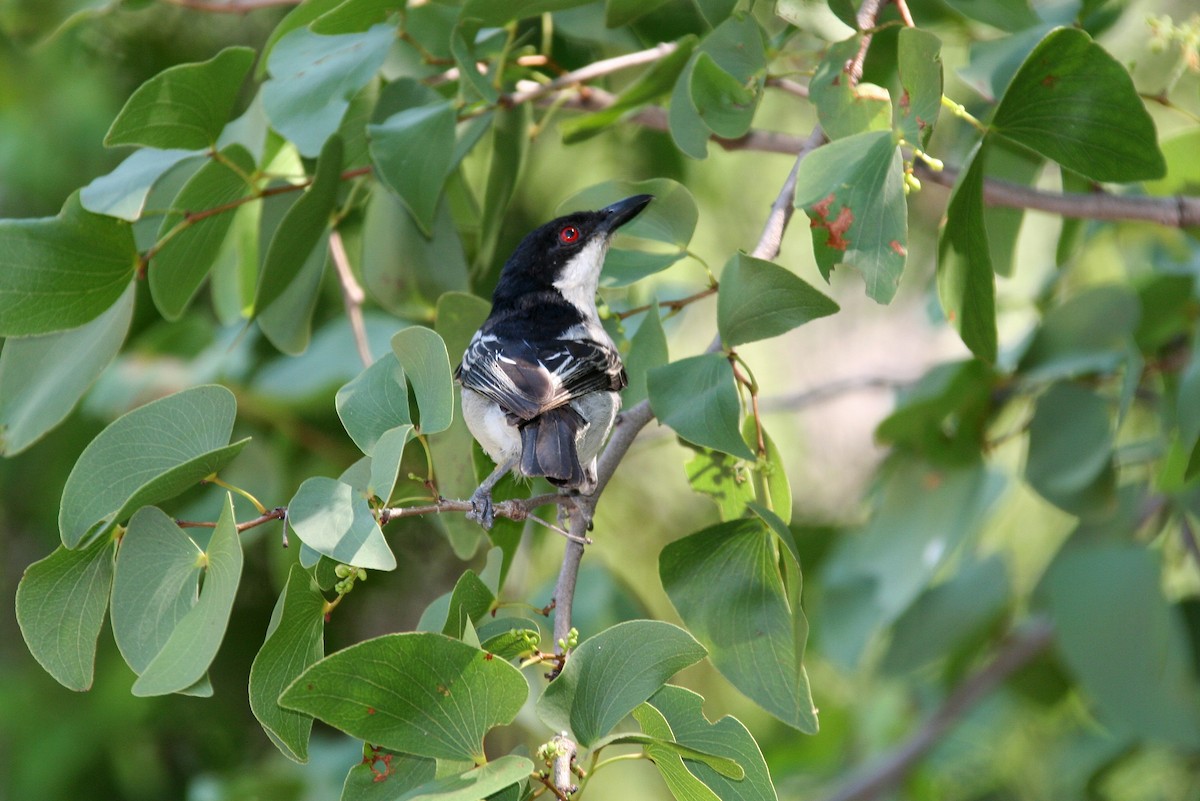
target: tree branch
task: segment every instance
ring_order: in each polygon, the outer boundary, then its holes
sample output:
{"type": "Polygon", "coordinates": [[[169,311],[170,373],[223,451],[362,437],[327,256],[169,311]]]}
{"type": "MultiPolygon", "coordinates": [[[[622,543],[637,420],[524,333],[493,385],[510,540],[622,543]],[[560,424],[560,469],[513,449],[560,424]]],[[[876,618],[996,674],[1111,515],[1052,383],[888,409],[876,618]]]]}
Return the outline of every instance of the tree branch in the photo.
{"type": "MultiPolygon", "coordinates": [[[[1200,197],[1178,195],[1167,197],[1124,196],[1102,191],[1087,193],[1053,193],[989,177],[984,184],[984,201],[991,205],[1038,210],[1073,218],[1119,221],[1146,221],[1169,227],[1180,228],[1200,226],[1200,197]]],[[[921,180],[952,188],[960,171],[950,167],[935,172],[922,162],[917,161],[913,170],[921,180]]]]}
{"type": "Polygon", "coordinates": [[[358,353],[364,367],[370,367],[373,361],[366,333],[362,309],[362,305],[365,300],[365,293],[353,273],[341,234],[336,228],[332,228],[329,237],[329,250],[340,284],[346,311],[358,353]]]}
{"type": "Polygon", "coordinates": [[[931,717],[906,741],[878,760],[875,765],[861,772],[829,796],[825,801],[867,801],[878,797],[901,782],[915,763],[937,744],[964,715],[1013,674],[1030,663],[1053,643],[1053,628],[1047,620],[1034,620],[1024,631],[1011,635],[987,665],[960,683],[931,717]]]}
{"type": "Polygon", "coordinates": [[[767,398],[762,401],[763,412],[774,412],[799,409],[831,400],[841,395],[867,390],[898,390],[912,385],[916,381],[903,379],[878,376],[860,376],[840,380],[824,385],[792,394],[767,398]]]}
{"type": "Polygon", "coordinates": [[[665,42],[651,48],[595,62],[576,70],[566,73],[547,83],[505,95],[500,98],[500,104],[510,107],[535,100],[552,93],[632,67],[655,62],[674,52],[678,48],[675,42],[665,42]]]}

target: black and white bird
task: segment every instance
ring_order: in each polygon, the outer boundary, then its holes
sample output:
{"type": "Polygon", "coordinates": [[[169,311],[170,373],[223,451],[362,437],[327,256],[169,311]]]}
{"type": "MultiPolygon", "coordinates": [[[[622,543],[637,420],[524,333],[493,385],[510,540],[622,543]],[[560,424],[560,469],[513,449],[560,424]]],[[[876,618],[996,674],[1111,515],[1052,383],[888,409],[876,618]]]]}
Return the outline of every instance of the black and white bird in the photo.
{"type": "Polygon", "coordinates": [[[618,228],[638,215],[652,199],[651,195],[634,195],[597,211],[576,212],[551,221],[527,235],[504,265],[494,294],[491,314],[473,337],[454,376],[461,382],[463,416],[471,433],[498,466],[472,495],[472,518],[488,529],[493,523],[492,488],[509,470],[526,477],[542,476],[560,488],[591,494],[597,486],[596,457],[613,425],[627,377],[615,345],[601,325],[595,301],[598,281],[610,240],[618,228]]]}

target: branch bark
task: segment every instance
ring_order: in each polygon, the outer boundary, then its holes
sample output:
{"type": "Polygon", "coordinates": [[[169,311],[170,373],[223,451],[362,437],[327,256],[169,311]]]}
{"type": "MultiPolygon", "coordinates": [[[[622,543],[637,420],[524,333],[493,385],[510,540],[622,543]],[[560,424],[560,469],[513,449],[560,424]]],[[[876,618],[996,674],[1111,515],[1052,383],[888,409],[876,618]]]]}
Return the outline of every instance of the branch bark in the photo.
{"type": "Polygon", "coordinates": [[[1025,630],[1010,637],[987,665],[958,685],[933,715],[906,741],[827,797],[825,801],[867,801],[878,797],[901,782],[915,763],[936,745],[964,715],[1013,674],[1030,663],[1050,646],[1053,640],[1053,629],[1049,622],[1038,619],[1025,630]]]}
{"type": "Polygon", "coordinates": [[[329,241],[329,248],[334,267],[339,279],[346,311],[359,357],[365,367],[370,367],[373,361],[366,333],[362,309],[366,294],[355,277],[340,233],[335,227],[330,232],[329,241]]]}

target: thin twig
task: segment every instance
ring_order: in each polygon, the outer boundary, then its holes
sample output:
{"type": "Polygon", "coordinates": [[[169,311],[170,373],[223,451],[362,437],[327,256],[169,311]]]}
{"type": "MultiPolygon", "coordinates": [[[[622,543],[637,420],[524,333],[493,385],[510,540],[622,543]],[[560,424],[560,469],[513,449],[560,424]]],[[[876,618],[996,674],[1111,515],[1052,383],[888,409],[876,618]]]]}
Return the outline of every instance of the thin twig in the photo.
{"type": "Polygon", "coordinates": [[[1048,621],[1039,619],[1034,621],[1022,631],[1009,637],[989,664],[959,683],[934,714],[906,741],[878,760],[874,765],[855,776],[829,796],[825,801],[869,801],[880,796],[900,783],[917,761],[938,743],[961,718],[1007,679],[1048,649],[1053,640],[1053,628],[1048,621]]]}
{"type": "Polygon", "coordinates": [[[763,399],[761,406],[765,413],[799,409],[825,402],[845,394],[869,390],[889,390],[893,391],[911,386],[914,380],[875,376],[848,378],[792,394],[767,398],[763,399]]]}
{"type": "Polygon", "coordinates": [[[915,22],[909,9],[907,4],[907,0],[893,0],[898,12],[905,26],[910,27],[915,27],[915,22]]]}
{"type": "Polygon", "coordinates": [[[545,84],[532,88],[512,93],[501,98],[501,104],[508,106],[513,106],[532,101],[554,92],[629,68],[655,62],[674,52],[678,48],[675,42],[666,42],[644,50],[594,62],[577,70],[568,72],[545,84]]]}
{"type": "Polygon", "coordinates": [[[653,308],[663,308],[670,309],[672,313],[680,311],[688,305],[714,294],[718,291],[718,286],[714,285],[692,295],[678,299],[661,301],[655,304],[646,304],[614,314],[616,318],[623,320],[640,313],[646,312],[653,308]]]}
{"type": "Polygon", "coordinates": [[[826,137],[819,124],[799,146],[796,159],[782,188],[774,201],[760,237],[751,255],[757,258],[770,261],[779,255],[782,244],[783,235],[794,212],[794,195],[800,164],[807,154],[824,144],[826,137]]]}
{"type": "Polygon", "coordinates": [[[857,86],[861,79],[866,55],[872,38],[871,30],[876,24],[876,18],[884,0],[864,0],[856,16],[857,27],[862,33],[862,39],[859,50],[854,58],[844,66],[844,71],[849,75],[851,87],[857,86]]]}
{"type": "Polygon", "coordinates": [[[358,353],[365,367],[370,367],[373,361],[366,333],[362,310],[362,305],[365,300],[365,293],[353,273],[340,231],[335,228],[330,230],[329,247],[332,260],[340,282],[345,307],[358,353]]]}
{"type": "MultiPolygon", "coordinates": [[[[287,507],[276,507],[251,520],[236,525],[236,529],[239,533],[275,520],[286,519],[287,507]]],[[[180,528],[216,528],[217,522],[176,520],[175,524],[180,528]]]]}

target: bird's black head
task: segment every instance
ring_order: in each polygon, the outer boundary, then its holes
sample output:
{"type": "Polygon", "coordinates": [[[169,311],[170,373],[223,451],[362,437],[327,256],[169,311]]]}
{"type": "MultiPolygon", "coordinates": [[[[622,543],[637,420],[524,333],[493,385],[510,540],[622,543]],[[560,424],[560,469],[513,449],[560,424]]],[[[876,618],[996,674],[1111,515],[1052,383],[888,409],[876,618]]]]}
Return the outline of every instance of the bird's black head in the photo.
{"type": "Polygon", "coordinates": [[[610,239],[618,228],[638,215],[652,199],[652,195],[643,194],[630,197],[599,210],[574,212],[540,226],[525,237],[504,266],[493,299],[494,306],[513,302],[524,295],[556,289],[575,305],[593,305],[596,286],[610,239]]]}

